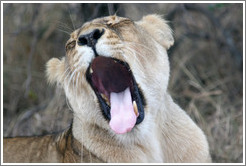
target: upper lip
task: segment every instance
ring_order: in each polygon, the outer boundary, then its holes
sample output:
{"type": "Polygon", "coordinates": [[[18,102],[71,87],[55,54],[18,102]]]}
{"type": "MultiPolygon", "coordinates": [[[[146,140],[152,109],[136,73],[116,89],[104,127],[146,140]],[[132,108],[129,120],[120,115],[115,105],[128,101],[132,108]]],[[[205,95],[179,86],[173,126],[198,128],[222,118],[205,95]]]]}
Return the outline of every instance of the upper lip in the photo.
{"type": "MultiPolygon", "coordinates": [[[[136,102],[138,110],[139,115],[137,118],[136,124],[138,124],[142,122],[144,118],[144,106],[146,105],[145,100],[145,99],[141,90],[137,83],[133,74],[127,62],[125,62],[115,58],[110,58],[106,60],[111,60],[122,65],[126,68],[129,73],[131,81],[129,83],[132,100],[136,102]]],[[[98,99],[99,104],[103,114],[106,119],[109,120],[111,119],[110,110],[110,105],[109,101],[106,100],[105,95],[107,98],[109,97],[107,93],[106,95],[107,92],[103,92],[102,94],[102,89],[98,89],[92,79],[92,75],[90,71],[91,69],[92,71],[92,64],[91,62],[89,66],[87,69],[86,74],[86,78],[88,82],[92,88],[96,95],[98,99]]],[[[110,88],[115,88],[113,89],[117,90],[117,88],[124,88],[124,86],[125,82],[121,83],[120,83],[122,87],[114,87],[117,85],[112,85],[114,86],[110,88]]],[[[99,57],[103,57],[101,56],[97,56],[94,60],[99,57]]],[[[130,79],[125,76],[126,78],[124,79],[130,79]]]]}

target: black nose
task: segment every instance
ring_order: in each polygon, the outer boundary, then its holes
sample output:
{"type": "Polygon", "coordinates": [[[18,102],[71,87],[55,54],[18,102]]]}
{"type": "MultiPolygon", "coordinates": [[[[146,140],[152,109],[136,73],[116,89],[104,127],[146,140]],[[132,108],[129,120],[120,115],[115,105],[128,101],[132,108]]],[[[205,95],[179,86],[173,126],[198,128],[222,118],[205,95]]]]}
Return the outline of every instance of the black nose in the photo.
{"type": "Polygon", "coordinates": [[[96,29],[91,32],[90,33],[79,36],[78,41],[78,45],[82,46],[85,45],[89,46],[90,47],[94,47],[98,40],[104,33],[104,29],[101,30],[101,31],[98,29],[96,29]]]}

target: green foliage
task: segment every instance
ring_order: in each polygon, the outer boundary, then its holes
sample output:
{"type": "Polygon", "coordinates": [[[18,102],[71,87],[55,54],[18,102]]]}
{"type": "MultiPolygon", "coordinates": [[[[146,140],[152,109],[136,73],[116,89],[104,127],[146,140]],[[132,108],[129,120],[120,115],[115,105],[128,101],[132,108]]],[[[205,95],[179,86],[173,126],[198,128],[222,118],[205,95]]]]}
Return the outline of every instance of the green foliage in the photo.
{"type": "Polygon", "coordinates": [[[38,96],[33,90],[29,90],[28,94],[28,98],[31,100],[36,101],[38,100],[38,96]]]}

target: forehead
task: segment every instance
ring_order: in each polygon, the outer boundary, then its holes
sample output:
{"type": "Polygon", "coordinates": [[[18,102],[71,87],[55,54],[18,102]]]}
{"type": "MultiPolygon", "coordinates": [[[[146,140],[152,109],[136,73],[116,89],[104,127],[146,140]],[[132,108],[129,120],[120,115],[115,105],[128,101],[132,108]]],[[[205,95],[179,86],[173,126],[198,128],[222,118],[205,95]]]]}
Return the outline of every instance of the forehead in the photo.
{"type": "Polygon", "coordinates": [[[95,19],[91,21],[85,23],[78,29],[71,34],[71,38],[75,38],[80,34],[84,32],[89,31],[91,29],[100,27],[111,28],[117,28],[118,25],[122,26],[131,24],[134,22],[131,19],[117,16],[114,15],[114,16],[103,17],[95,19]]]}
{"type": "Polygon", "coordinates": [[[113,15],[115,16],[110,16],[106,17],[98,18],[91,21],[92,25],[93,23],[96,24],[102,24],[110,26],[111,25],[115,25],[119,23],[125,22],[126,21],[130,22],[132,21],[128,18],[121,17],[117,16],[113,15]]]}

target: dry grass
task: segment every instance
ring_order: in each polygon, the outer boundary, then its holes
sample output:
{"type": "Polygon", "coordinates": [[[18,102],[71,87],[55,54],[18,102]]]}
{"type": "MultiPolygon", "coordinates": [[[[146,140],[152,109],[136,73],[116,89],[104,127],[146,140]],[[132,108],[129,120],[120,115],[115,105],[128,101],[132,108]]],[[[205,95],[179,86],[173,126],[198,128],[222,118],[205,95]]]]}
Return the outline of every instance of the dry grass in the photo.
{"type": "MultiPolygon", "coordinates": [[[[243,10],[241,4],[204,4],[187,6],[183,4],[150,4],[146,5],[140,4],[119,4],[112,6],[118,10],[118,15],[127,16],[135,20],[139,19],[144,15],[150,13],[162,14],[169,19],[174,31],[176,44],[169,52],[170,57],[171,73],[169,85],[169,91],[175,100],[192,118],[204,131],[208,139],[212,156],[214,162],[242,162],[243,154],[243,83],[242,58],[243,10]]],[[[71,4],[67,5],[63,4],[4,4],[3,17],[4,36],[3,51],[3,102],[4,124],[3,128],[4,136],[29,135],[38,135],[58,131],[68,127],[71,122],[72,113],[67,106],[63,92],[47,85],[45,78],[45,63],[52,57],[60,57],[64,55],[64,45],[74,27],[79,27],[89,16],[93,17],[105,15],[105,5],[86,4],[88,5],[71,4]]]]}

